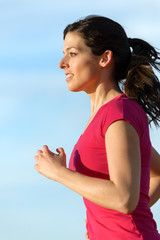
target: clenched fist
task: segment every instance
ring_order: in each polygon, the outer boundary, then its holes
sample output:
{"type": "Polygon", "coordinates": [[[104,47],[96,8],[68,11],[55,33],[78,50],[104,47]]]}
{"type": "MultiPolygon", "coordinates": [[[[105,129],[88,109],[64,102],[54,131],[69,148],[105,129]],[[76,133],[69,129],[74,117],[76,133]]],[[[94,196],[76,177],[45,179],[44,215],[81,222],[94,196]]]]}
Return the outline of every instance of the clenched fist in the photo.
{"type": "Polygon", "coordinates": [[[38,150],[37,153],[36,157],[35,155],[35,160],[37,163],[36,165],[35,163],[35,168],[39,173],[52,180],[57,181],[60,175],[61,171],[61,169],[65,167],[66,169],[66,155],[62,147],[57,149],[56,148],[57,154],[50,151],[48,147],[49,146],[44,145],[42,148],[42,150],[38,150]]]}

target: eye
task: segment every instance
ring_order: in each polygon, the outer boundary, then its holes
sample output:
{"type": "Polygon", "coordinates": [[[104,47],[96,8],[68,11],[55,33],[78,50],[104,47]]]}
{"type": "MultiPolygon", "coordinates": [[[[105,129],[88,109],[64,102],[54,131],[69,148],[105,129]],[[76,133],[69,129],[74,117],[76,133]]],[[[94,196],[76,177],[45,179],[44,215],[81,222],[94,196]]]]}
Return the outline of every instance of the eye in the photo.
{"type": "Polygon", "coordinates": [[[77,54],[78,53],[71,52],[68,54],[72,57],[76,56],[77,54]]]}

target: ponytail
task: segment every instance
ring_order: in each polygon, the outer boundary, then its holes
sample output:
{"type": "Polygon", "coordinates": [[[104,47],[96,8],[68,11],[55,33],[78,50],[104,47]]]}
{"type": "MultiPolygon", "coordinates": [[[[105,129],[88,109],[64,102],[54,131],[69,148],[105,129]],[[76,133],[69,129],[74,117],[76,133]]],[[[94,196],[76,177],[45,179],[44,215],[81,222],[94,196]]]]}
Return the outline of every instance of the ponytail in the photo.
{"type": "Polygon", "coordinates": [[[160,83],[157,77],[152,68],[152,67],[159,71],[160,71],[160,58],[159,54],[151,45],[144,41],[140,39],[132,38],[134,39],[128,39],[131,50],[131,59],[128,68],[128,73],[126,78],[126,82],[124,84],[124,91],[128,97],[136,99],[148,116],[149,122],[153,121],[156,126],[159,126],[158,121],[160,121],[160,83]]]}
{"type": "Polygon", "coordinates": [[[160,57],[158,52],[150,45],[146,42],[142,40],[134,38],[135,39],[128,39],[126,34],[122,26],[116,22],[108,18],[100,16],[89,16],[85,18],[77,21],[67,26],[64,31],[64,40],[67,33],[75,31],[81,34],[81,35],[85,41],[85,43],[91,50],[93,54],[99,56],[107,50],[111,50],[113,54],[114,60],[113,76],[116,82],[124,84],[124,88],[125,92],[128,97],[136,99],[137,101],[142,107],[148,116],[149,120],[154,122],[156,126],[160,120],[160,83],[157,77],[153,71],[152,67],[159,71],[160,71],[160,57]],[[122,81],[126,79],[125,83],[122,81]]]}

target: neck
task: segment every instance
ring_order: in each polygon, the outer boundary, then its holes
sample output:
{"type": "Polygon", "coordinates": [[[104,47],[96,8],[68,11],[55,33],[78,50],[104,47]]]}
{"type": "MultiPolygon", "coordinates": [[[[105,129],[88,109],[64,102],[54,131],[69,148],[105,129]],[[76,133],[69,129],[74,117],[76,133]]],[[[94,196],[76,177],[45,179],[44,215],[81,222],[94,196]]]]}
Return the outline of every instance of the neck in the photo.
{"type": "Polygon", "coordinates": [[[97,112],[99,108],[117,96],[121,94],[122,94],[122,92],[117,84],[112,81],[110,81],[110,84],[106,83],[108,84],[101,83],[97,86],[95,91],[91,93],[88,93],[89,98],[90,96],[91,102],[91,116],[92,116],[97,112]]]}

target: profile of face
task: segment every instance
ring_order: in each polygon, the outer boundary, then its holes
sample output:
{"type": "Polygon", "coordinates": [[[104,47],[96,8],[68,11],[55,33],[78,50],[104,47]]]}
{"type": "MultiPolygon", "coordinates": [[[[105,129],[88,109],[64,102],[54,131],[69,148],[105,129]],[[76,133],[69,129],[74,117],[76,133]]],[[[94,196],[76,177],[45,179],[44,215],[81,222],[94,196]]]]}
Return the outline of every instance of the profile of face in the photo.
{"type": "Polygon", "coordinates": [[[74,92],[83,91],[90,93],[94,91],[98,83],[102,69],[100,65],[100,61],[101,57],[99,56],[94,55],[89,47],[85,44],[85,40],[83,38],[79,33],[75,32],[68,32],[65,38],[64,43],[64,47],[63,49],[64,55],[62,59],[59,64],[60,68],[65,70],[66,80],[68,87],[69,90],[74,92]]]}

